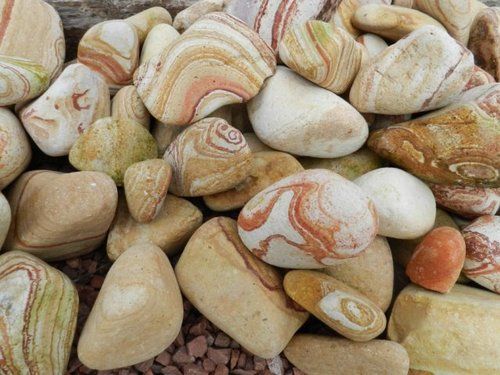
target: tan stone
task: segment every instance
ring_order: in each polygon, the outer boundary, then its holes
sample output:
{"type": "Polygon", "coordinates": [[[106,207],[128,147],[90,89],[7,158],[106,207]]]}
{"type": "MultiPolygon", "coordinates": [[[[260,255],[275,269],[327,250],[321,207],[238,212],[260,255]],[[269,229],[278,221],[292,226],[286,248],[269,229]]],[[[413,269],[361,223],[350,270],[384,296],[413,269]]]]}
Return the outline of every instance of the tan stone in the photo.
{"type": "Polygon", "coordinates": [[[159,24],[152,28],[148,34],[141,49],[140,64],[146,63],[152,58],[162,53],[164,49],[165,49],[181,35],[169,24],[163,23],[164,24],[159,24]]]}
{"type": "Polygon", "coordinates": [[[9,203],[5,197],[1,192],[0,195],[0,249],[1,249],[8,233],[11,222],[11,211],[9,203]]]}
{"type": "Polygon", "coordinates": [[[223,10],[224,0],[199,0],[192,5],[184,9],[177,14],[173,22],[173,27],[180,32],[182,32],[189,28],[189,27],[201,17],[209,13],[214,12],[218,12],[223,10]]]}
{"type": "Polygon", "coordinates": [[[163,7],[152,7],[144,10],[124,20],[136,29],[140,45],[144,42],[147,36],[152,29],[159,24],[172,24],[172,18],[168,10],[163,7]]]}
{"type": "Polygon", "coordinates": [[[147,129],[149,129],[150,121],[150,115],[139,96],[135,87],[130,85],[121,88],[115,95],[111,104],[111,116],[114,118],[119,119],[123,118],[132,120],[142,125],[147,129]]]}

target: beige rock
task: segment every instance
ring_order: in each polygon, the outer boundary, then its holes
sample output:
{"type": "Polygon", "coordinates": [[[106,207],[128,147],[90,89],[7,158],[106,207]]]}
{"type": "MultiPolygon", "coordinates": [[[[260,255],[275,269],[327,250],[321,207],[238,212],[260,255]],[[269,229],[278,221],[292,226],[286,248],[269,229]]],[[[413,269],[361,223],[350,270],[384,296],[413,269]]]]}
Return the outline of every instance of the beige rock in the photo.
{"type": "Polygon", "coordinates": [[[467,84],[464,88],[463,92],[478,86],[485,85],[491,83],[495,83],[495,78],[490,74],[478,66],[476,64],[473,69],[473,73],[467,84]]]}
{"type": "Polygon", "coordinates": [[[25,107],[20,112],[20,117],[25,128],[40,149],[49,156],[63,156],[68,154],[70,149],[80,134],[93,123],[97,120],[110,115],[110,98],[108,86],[101,77],[83,64],[75,63],[66,67],[45,93],[36,100],[25,107]]]}
{"type": "Polygon", "coordinates": [[[0,139],[2,140],[0,150],[0,190],[2,190],[21,174],[27,167],[31,159],[32,153],[30,144],[21,124],[15,115],[7,108],[0,108],[0,139]]]}
{"type": "Polygon", "coordinates": [[[129,247],[135,244],[142,243],[152,243],[160,248],[169,256],[175,254],[186,243],[193,233],[202,223],[203,217],[201,211],[187,200],[171,195],[167,195],[162,208],[154,219],[148,223],[139,223],[132,218],[128,211],[125,199],[120,199],[116,216],[108,236],[106,249],[108,257],[114,261],[129,247]]]}
{"type": "Polygon", "coordinates": [[[154,26],[148,34],[142,46],[140,60],[140,64],[143,64],[147,62],[152,58],[162,53],[164,49],[165,49],[180,36],[179,32],[172,26],[165,23],[154,26]]]}
{"type": "Polygon", "coordinates": [[[331,18],[330,22],[334,24],[338,27],[344,29],[350,33],[354,37],[361,35],[361,31],[355,28],[351,22],[354,15],[357,9],[361,6],[368,4],[391,4],[391,0],[343,0],[334,4],[337,6],[331,18]]]}
{"type": "Polygon", "coordinates": [[[394,270],[391,250],[387,241],[384,237],[377,236],[373,242],[357,257],[345,260],[344,262],[323,269],[322,271],[356,290],[366,296],[380,308],[385,312],[388,308],[392,299],[394,279],[394,270]]]}
{"type": "Polygon", "coordinates": [[[5,197],[1,192],[0,195],[0,250],[3,245],[10,227],[11,219],[11,211],[9,203],[5,197]]]}
{"type": "Polygon", "coordinates": [[[168,147],[172,142],[186,127],[182,127],[176,126],[163,124],[155,120],[155,124],[152,131],[152,135],[156,141],[158,148],[158,155],[164,155],[168,147]]]}
{"type": "Polygon", "coordinates": [[[370,59],[374,57],[387,48],[388,46],[387,42],[383,39],[377,35],[369,33],[360,35],[356,39],[356,41],[364,46],[368,55],[370,59]]]}
{"type": "Polygon", "coordinates": [[[293,338],[285,349],[284,354],[292,364],[308,375],[341,375],[357,373],[361,374],[408,375],[409,359],[405,349],[399,344],[384,340],[374,340],[363,343],[340,338],[307,334],[298,334],[293,338]]]}
{"type": "Polygon", "coordinates": [[[115,95],[111,104],[111,116],[116,119],[130,119],[140,124],[147,129],[149,129],[150,121],[150,115],[139,96],[135,87],[130,85],[121,88],[115,95]]]}
{"type": "Polygon", "coordinates": [[[16,182],[7,195],[12,211],[12,223],[5,244],[6,250],[20,250],[31,253],[44,260],[56,260],[65,259],[88,253],[97,248],[103,241],[114,217],[117,203],[117,189],[112,180],[105,174],[98,172],[84,172],[62,173],[39,170],[24,173],[16,182]]]}
{"type": "Polygon", "coordinates": [[[460,93],[472,74],[474,64],[472,54],[465,47],[454,40],[443,30],[434,26],[425,26],[418,29],[389,47],[379,54],[377,58],[362,67],[353,84],[350,93],[350,103],[360,111],[383,114],[409,114],[442,107],[453,102],[460,93]],[[413,79],[418,72],[419,80],[413,79]],[[414,66],[418,60],[418,69],[414,66]]]}
{"type": "Polygon", "coordinates": [[[174,272],[166,255],[157,247],[151,244],[141,244],[129,248],[112,266],[106,276],[95,303],[82,331],[78,344],[78,357],[83,364],[92,369],[107,370],[128,366],[147,360],[162,352],[172,343],[180,332],[183,316],[183,302],[174,272]]]}
{"type": "Polygon", "coordinates": [[[175,270],[182,292],[197,309],[213,323],[253,354],[263,358],[273,358],[281,352],[298,329],[307,320],[308,314],[293,304],[286,296],[282,288],[282,278],[278,272],[252,255],[239,239],[235,221],[228,218],[218,217],[207,222],[195,232],[186,246],[176,266],[175,270]]]}
{"type": "Polygon", "coordinates": [[[156,26],[160,24],[172,24],[172,18],[168,10],[162,7],[152,7],[127,18],[125,21],[131,25],[136,29],[140,45],[144,42],[149,32],[156,26]]]}
{"type": "Polygon", "coordinates": [[[201,17],[209,13],[214,12],[219,12],[223,10],[224,4],[224,0],[198,0],[192,5],[184,9],[177,14],[175,18],[173,23],[173,27],[180,32],[182,32],[189,28],[189,27],[201,17]]]}
{"type": "Polygon", "coordinates": [[[444,30],[443,26],[433,18],[417,10],[390,5],[378,4],[370,4],[361,6],[357,9],[351,21],[355,27],[366,32],[374,33],[388,39],[396,41],[406,36],[412,32],[426,25],[432,25],[444,30]]]}
{"type": "Polygon", "coordinates": [[[252,167],[250,174],[245,180],[233,188],[224,192],[204,197],[205,204],[212,210],[217,211],[225,211],[243,207],[251,198],[264,189],[283,178],[296,173],[302,171],[303,169],[299,162],[292,156],[281,152],[269,151],[267,152],[258,152],[253,154],[252,167]]]}
{"type": "Polygon", "coordinates": [[[404,346],[409,355],[411,369],[434,374],[478,374],[476,375],[500,373],[500,364],[497,360],[500,356],[500,336],[496,334],[500,329],[500,299],[493,293],[461,285],[455,285],[448,294],[435,293],[416,286],[410,285],[403,290],[397,298],[393,308],[388,327],[388,337],[404,346]]]}
{"type": "Polygon", "coordinates": [[[265,151],[273,151],[273,149],[268,146],[261,141],[259,139],[255,133],[243,133],[243,135],[248,145],[253,153],[255,153],[265,151]]]}
{"type": "Polygon", "coordinates": [[[243,181],[249,176],[252,165],[252,154],[241,132],[229,125],[226,121],[216,118],[207,118],[194,124],[177,136],[167,149],[163,158],[173,167],[173,178],[169,188],[170,192],[180,196],[201,196],[213,194],[229,190],[243,181]]]}
{"type": "Polygon", "coordinates": [[[172,169],[169,164],[162,159],[152,159],[133,164],[127,168],[124,177],[124,187],[127,203],[131,216],[140,223],[144,223],[151,222],[158,214],[161,210],[166,196],[172,175],[172,169]]]}
{"type": "Polygon", "coordinates": [[[327,158],[345,156],[359,149],[365,141],[368,135],[368,127],[366,122],[356,109],[337,95],[325,89],[321,88],[302,78],[291,70],[278,65],[276,74],[266,81],[260,93],[248,103],[248,112],[254,131],[262,142],[275,149],[297,155],[327,158]]]}

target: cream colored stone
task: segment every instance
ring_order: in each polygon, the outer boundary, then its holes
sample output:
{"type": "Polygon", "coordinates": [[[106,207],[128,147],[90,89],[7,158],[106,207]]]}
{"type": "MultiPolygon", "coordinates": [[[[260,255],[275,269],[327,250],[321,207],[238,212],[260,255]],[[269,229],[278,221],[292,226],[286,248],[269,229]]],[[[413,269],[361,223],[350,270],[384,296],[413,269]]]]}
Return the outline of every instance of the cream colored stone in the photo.
{"type": "Polygon", "coordinates": [[[374,57],[387,48],[388,46],[387,42],[383,39],[377,35],[369,33],[360,35],[356,39],[356,41],[364,46],[368,55],[370,59],[374,57]]]}
{"type": "Polygon", "coordinates": [[[9,203],[5,197],[1,192],[0,195],[0,251],[2,248],[5,240],[11,223],[11,211],[9,203]]]}
{"type": "Polygon", "coordinates": [[[138,13],[124,20],[136,29],[140,44],[142,44],[145,40],[150,31],[158,24],[172,24],[172,18],[170,14],[167,9],[157,6],[159,7],[152,7],[138,13]]]}
{"type": "Polygon", "coordinates": [[[362,32],[354,27],[351,21],[357,9],[361,6],[368,4],[391,4],[391,0],[343,0],[339,2],[335,2],[336,8],[331,18],[330,22],[334,24],[338,27],[344,29],[350,33],[354,38],[360,35],[362,32]]]}
{"type": "Polygon", "coordinates": [[[201,17],[209,13],[214,12],[218,12],[223,10],[224,0],[199,0],[195,2],[195,3],[179,12],[176,16],[173,22],[173,27],[180,32],[182,32],[187,29],[195,22],[201,17]]]}
{"type": "Polygon", "coordinates": [[[111,117],[118,119],[130,119],[140,124],[145,128],[149,130],[150,122],[150,115],[139,96],[135,87],[131,85],[122,87],[114,96],[111,105],[111,117]]]}
{"type": "Polygon", "coordinates": [[[140,64],[144,64],[152,58],[160,54],[174,41],[180,36],[179,32],[172,26],[166,23],[154,26],[148,34],[141,49],[140,64]]]}
{"type": "Polygon", "coordinates": [[[166,125],[159,122],[155,120],[155,124],[153,127],[152,134],[157,143],[158,149],[158,155],[164,155],[168,147],[172,142],[182,131],[186,129],[185,127],[182,127],[170,125],[166,125]]]}

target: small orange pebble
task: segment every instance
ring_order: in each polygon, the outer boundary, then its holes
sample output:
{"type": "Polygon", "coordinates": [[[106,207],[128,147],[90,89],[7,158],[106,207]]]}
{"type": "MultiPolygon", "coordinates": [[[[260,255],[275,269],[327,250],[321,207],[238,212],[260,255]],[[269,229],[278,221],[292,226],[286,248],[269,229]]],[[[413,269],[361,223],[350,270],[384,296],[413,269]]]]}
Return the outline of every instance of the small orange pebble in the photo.
{"type": "Polygon", "coordinates": [[[406,273],[412,282],[427,289],[443,293],[447,293],[455,284],[459,276],[465,260],[466,249],[464,239],[459,231],[450,227],[438,227],[427,234],[417,247],[410,260],[406,268],[406,273]]]}

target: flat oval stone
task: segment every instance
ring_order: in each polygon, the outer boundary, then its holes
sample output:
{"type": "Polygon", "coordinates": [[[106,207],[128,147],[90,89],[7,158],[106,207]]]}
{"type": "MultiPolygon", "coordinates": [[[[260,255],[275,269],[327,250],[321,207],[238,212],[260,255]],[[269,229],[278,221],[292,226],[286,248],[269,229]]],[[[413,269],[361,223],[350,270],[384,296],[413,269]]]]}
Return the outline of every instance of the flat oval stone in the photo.
{"type": "Polygon", "coordinates": [[[66,372],[77,321],[78,305],[78,295],[75,288],[67,276],[34,256],[18,251],[10,251],[0,256],[0,309],[2,313],[0,317],[0,346],[2,350],[2,360],[0,364],[0,371],[5,374],[26,374],[30,373],[62,375],[66,372]]]}
{"type": "Polygon", "coordinates": [[[243,181],[249,176],[252,165],[252,154],[241,132],[231,126],[224,120],[217,118],[207,118],[194,124],[177,136],[167,149],[163,158],[172,166],[173,176],[169,189],[171,193],[181,196],[201,196],[213,194],[229,190],[243,181]]]}
{"type": "Polygon", "coordinates": [[[129,166],[137,162],[150,159],[157,158],[157,146],[155,140],[147,130],[139,124],[129,119],[115,119],[110,117],[106,117],[96,121],[86,130],[81,134],[72,147],[69,154],[69,161],[76,169],[81,170],[99,171],[107,174],[112,177],[116,184],[120,186],[123,184],[124,173],[129,166]]]}
{"type": "Polygon", "coordinates": [[[349,374],[355,369],[361,374],[377,374],[408,375],[409,359],[405,349],[399,344],[386,340],[374,340],[367,342],[355,342],[341,338],[308,334],[296,334],[284,350],[285,357],[295,366],[308,375],[340,375],[349,374]]]}
{"type": "Polygon", "coordinates": [[[205,196],[203,199],[205,203],[211,210],[218,211],[226,211],[243,207],[251,198],[264,189],[283,178],[294,174],[303,170],[299,162],[292,156],[286,153],[271,151],[257,152],[253,153],[252,168],[248,177],[242,182],[231,189],[217,194],[205,196]]]}
{"type": "Polygon", "coordinates": [[[105,238],[114,216],[118,197],[116,186],[108,176],[99,172],[84,172],[62,173],[39,170],[35,170],[22,174],[7,195],[12,211],[12,222],[5,245],[6,250],[20,250],[31,253],[45,260],[59,260],[73,257],[91,252],[99,246],[105,238]]]}
{"type": "Polygon", "coordinates": [[[22,125],[16,116],[8,108],[0,108],[0,190],[2,190],[20,175],[27,167],[31,160],[32,153],[30,144],[22,125]]]}
{"type": "Polygon", "coordinates": [[[408,173],[396,168],[379,168],[357,178],[354,182],[372,199],[379,217],[379,229],[378,234],[385,236],[402,239],[411,239],[416,238],[426,233],[432,228],[436,213],[436,202],[430,189],[421,181],[408,173]]]}
{"type": "Polygon", "coordinates": [[[78,136],[94,122],[99,119],[110,115],[110,98],[108,86],[101,77],[83,64],[77,63],[67,66],[44,94],[21,110],[20,117],[25,128],[39,148],[46,154],[50,156],[62,156],[67,155],[78,136]]]}
{"type": "Polygon", "coordinates": [[[275,357],[283,350],[294,334],[307,319],[308,314],[292,302],[286,295],[282,286],[282,278],[279,272],[254,256],[243,244],[238,236],[236,222],[230,218],[216,217],[203,224],[193,235],[186,246],[175,268],[177,278],[183,293],[196,308],[214,324],[231,337],[252,354],[268,359],[275,357]]]}
{"type": "Polygon", "coordinates": [[[284,287],[288,296],[336,332],[354,341],[368,341],[380,335],[386,326],[386,319],[382,310],[362,294],[332,277],[316,271],[302,270],[295,270],[287,273],[284,280],[284,287]]]}
{"type": "Polygon", "coordinates": [[[78,357],[83,364],[92,369],[107,370],[128,366],[147,360],[159,354],[171,344],[180,332],[183,316],[183,302],[173,269],[166,255],[157,247],[151,244],[141,244],[130,247],[110,268],[83,329],[78,344],[78,357]]]}
{"type": "Polygon", "coordinates": [[[129,213],[125,199],[120,199],[118,205],[116,216],[108,235],[106,248],[108,257],[113,261],[117,259],[129,247],[135,244],[146,243],[152,243],[161,248],[168,256],[173,255],[182,248],[189,239],[195,230],[202,224],[203,218],[201,211],[187,200],[171,195],[167,194],[163,204],[156,217],[150,223],[139,223],[129,213]]]}
{"type": "Polygon", "coordinates": [[[367,53],[370,59],[374,57],[387,48],[388,46],[387,42],[382,38],[377,35],[371,33],[363,34],[356,38],[356,41],[365,47],[367,53]]]}
{"type": "Polygon", "coordinates": [[[280,180],[254,196],[241,211],[238,218],[238,230],[243,243],[256,255],[267,263],[284,268],[322,268],[336,263],[340,260],[357,256],[368,247],[375,237],[378,227],[378,218],[373,203],[359,187],[333,172],[321,168],[300,172],[280,180]]]}
{"type": "Polygon", "coordinates": [[[140,223],[144,223],[152,221],[158,214],[162,207],[166,196],[172,175],[172,169],[169,164],[162,159],[152,159],[136,163],[127,168],[124,177],[124,187],[127,203],[131,216],[140,223]]]}
{"type": "Polygon", "coordinates": [[[392,5],[378,4],[369,4],[361,6],[357,9],[351,21],[354,27],[364,31],[376,34],[388,39],[396,41],[406,36],[412,32],[426,25],[432,25],[445,30],[441,24],[433,18],[417,10],[392,5]]]}
{"type": "Polygon", "coordinates": [[[152,115],[163,123],[170,125],[187,125],[207,117],[215,110],[227,104],[246,102],[258,93],[265,79],[274,73],[276,60],[271,50],[257,34],[239,20],[225,13],[217,12],[203,16],[158,56],[154,57],[139,67],[135,74],[134,83],[144,103],[152,115]]]}
{"type": "Polygon", "coordinates": [[[332,16],[330,20],[334,25],[347,31],[355,38],[360,35],[361,31],[354,27],[351,21],[357,9],[361,6],[368,4],[391,4],[391,0],[342,0],[342,1],[334,3],[335,9],[332,16]]]}
{"type": "Polygon", "coordinates": [[[368,146],[378,154],[423,180],[439,184],[496,187],[500,187],[500,115],[497,104],[500,99],[500,84],[491,84],[477,87],[463,93],[457,103],[451,105],[439,111],[435,111],[416,119],[373,132],[368,141],[368,146]]]}
{"type": "Polygon", "coordinates": [[[362,67],[355,79],[350,92],[350,102],[361,112],[366,112],[384,114],[409,114],[439,108],[452,103],[460,93],[472,74],[474,63],[472,54],[462,45],[458,43],[443,30],[434,26],[425,26],[418,29],[389,47],[379,54],[377,58],[362,67]],[[420,79],[412,80],[416,73],[414,61],[419,61],[417,69],[420,79]]]}
{"type": "Polygon", "coordinates": [[[426,235],[416,248],[406,268],[406,273],[412,282],[427,289],[443,293],[448,293],[457,281],[464,264],[465,256],[465,242],[460,232],[456,229],[444,226],[434,229],[426,235]]]}
{"type": "Polygon", "coordinates": [[[312,82],[337,94],[345,92],[351,85],[361,65],[363,53],[362,47],[345,31],[329,23],[312,20],[302,24],[291,25],[285,33],[279,45],[279,55],[281,60],[290,68],[300,75],[312,82]]]}
{"type": "Polygon", "coordinates": [[[412,370],[435,374],[494,374],[500,372],[500,364],[497,360],[500,356],[500,336],[493,333],[500,332],[500,300],[495,293],[456,284],[448,294],[435,293],[413,285],[408,286],[399,294],[393,307],[388,326],[388,336],[390,340],[397,342],[404,346],[409,355],[412,370]]]}
{"type": "Polygon", "coordinates": [[[172,26],[166,23],[162,23],[155,26],[150,30],[142,46],[141,50],[140,63],[141,65],[149,61],[153,57],[159,55],[174,41],[180,36],[179,32],[172,26]]]}
{"type": "Polygon", "coordinates": [[[112,100],[111,115],[114,118],[119,119],[123,118],[132,120],[140,124],[149,130],[150,120],[150,115],[139,96],[135,87],[135,86],[130,85],[121,88],[115,95],[112,100]]]}
{"type": "Polygon", "coordinates": [[[219,12],[223,11],[224,5],[224,0],[199,0],[194,3],[186,8],[180,11],[176,16],[173,22],[173,27],[180,32],[187,30],[190,26],[200,18],[205,15],[214,12],[219,12]]]}
{"type": "Polygon", "coordinates": [[[390,247],[385,237],[377,236],[374,240],[359,256],[345,260],[337,265],[329,266],[320,271],[351,287],[367,297],[378,306],[381,310],[386,311],[391,303],[393,293],[394,275],[394,271],[393,260],[390,247]]]}
{"type": "Polygon", "coordinates": [[[142,45],[147,37],[150,31],[156,26],[160,24],[165,24],[172,25],[172,18],[168,10],[161,6],[157,6],[155,7],[151,7],[125,19],[126,22],[135,28],[139,39],[139,43],[142,45]]]}
{"type": "Polygon", "coordinates": [[[477,283],[494,292],[500,294],[500,259],[498,256],[500,249],[500,216],[482,216],[463,229],[463,235],[465,240],[467,252],[465,259],[464,272],[466,276],[477,283]]]}
{"type": "Polygon", "coordinates": [[[329,91],[319,87],[304,79],[289,69],[279,66],[275,75],[266,81],[262,90],[257,96],[248,103],[248,112],[254,130],[259,139],[274,149],[297,155],[326,158],[332,158],[344,156],[352,153],[361,148],[368,135],[368,127],[365,120],[358,111],[340,97],[329,91]]]}

